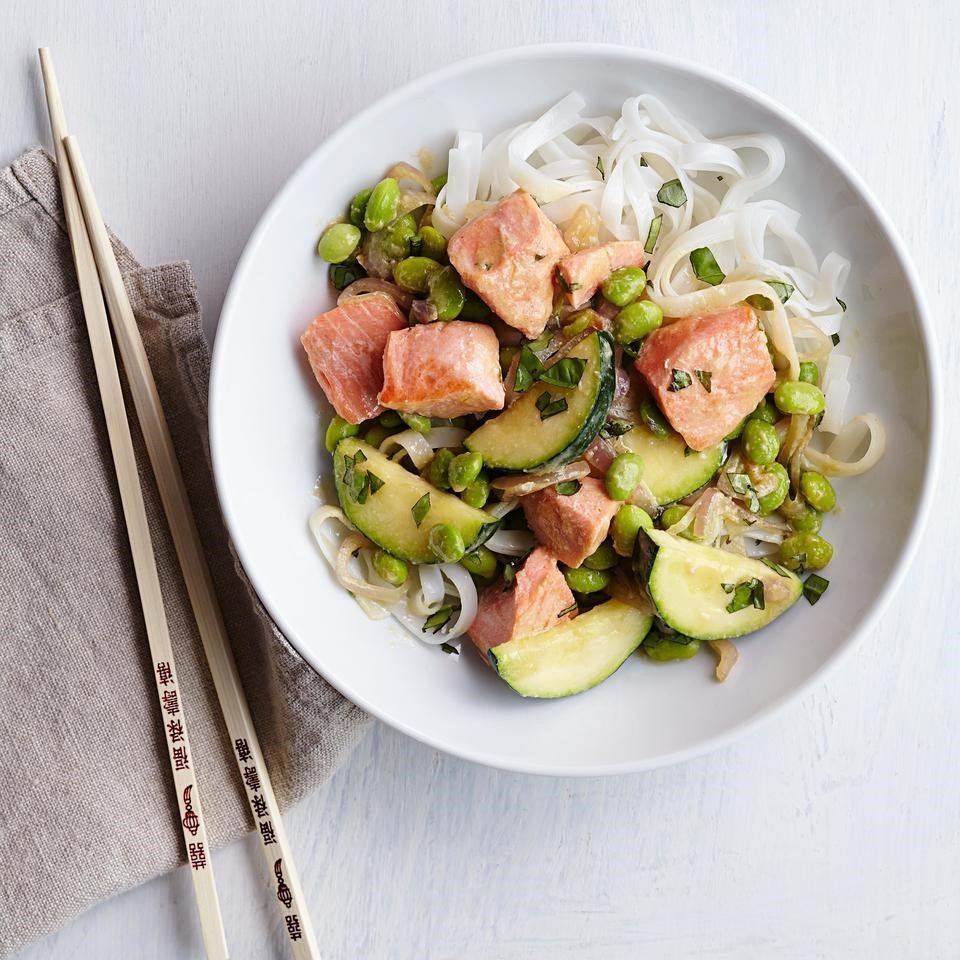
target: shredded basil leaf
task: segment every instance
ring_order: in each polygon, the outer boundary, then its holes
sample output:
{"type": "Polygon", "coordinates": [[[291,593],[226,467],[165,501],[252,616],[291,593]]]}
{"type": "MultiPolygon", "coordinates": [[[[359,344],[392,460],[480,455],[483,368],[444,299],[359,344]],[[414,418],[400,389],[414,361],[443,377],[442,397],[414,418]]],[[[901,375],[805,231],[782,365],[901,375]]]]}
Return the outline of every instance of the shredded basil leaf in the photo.
{"type": "Polygon", "coordinates": [[[363,451],[358,449],[353,457],[353,461],[355,465],[366,461],[367,459],[363,451]]]}
{"type": "Polygon", "coordinates": [[[578,605],[575,600],[573,603],[566,607],[561,610],[557,615],[558,618],[561,618],[578,609],[578,605]]]}
{"type": "Polygon", "coordinates": [[[435,635],[439,632],[441,628],[447,624],[451,617],[454,609],[452,605],[448,605],[440,608],[426,619],[422,628],[422,633],[431,630],[435,635]]]}
{"type": "Polygon", "coordinates": [[[695,370],[695,375],[707,393],[712,393],[712,371],[695,370]]]}
{"type": "Polygon", "coordinates": [[[733,597],[726,607],[727,613],[734,613],[751,606],[762,611],[765,607],[765,602],[763,582],[757,578],[752,578],[734,585],[730,584],[722,584],[725,593],[730,594],[732,589],[733,597]]]}
{"type": "Polygon", "coordinates": [[[525,392],[533,384],[533,379],[529,371],[521,364],[519,364],[516,371],[514,386],[514,390],[519,393],[525,392]]]}
{"type": "Polygon", "coordinates": [[[785,578],[789,578],[790,574],[783,566],[767,557],[760,558],[762,563],[774,571],[780,576],[785,578]]]}
{"type": "Polygon", "coordinates": [[[543,421],[561,413],[568,409],[567,399],[561,398],[550,403],[540,411],[540,419],[543,421]]]}
{"type": "Polygon", "coordinates": [[[662,184],[657,194],[657,200],[665,205],[677,208],[682,207],[687,201],[687,197],[684,189],[679,179],[675,178],[662,184]]]}
{"type": "Polygon", "coordinates": [[[457,647],[447,642],[445,642],[440,645],[440,649],[444,652],[448,654],[454,654],[459,656],[460,651],[457,647]]]}
{"type": "Polygon", "coordinates": [[[655,404],[650,400],[645,400],[641,403],[640,410],[640,414],[645,426],[653,433],[657,436],[664,437],[669,435],[670,429],[665,419],[655,404]]]}
{"type": "Polygon", "coordinates": [[[839,345],[840,341],[840,337],[838,333],[833,333],[831,337],[832,344],[835,346],[839,345]]]}
{"type": "Polygon", "coordinates": [[[596,169],[600,172],[602,180],[605,181],[605,171],[602,159],[602,157],[598,156],[597,157],[596,169]]]}
{"type": "Polygon", "coordinates": [[[639,165],[640,167],[650,166],[644,157],[641,153],[639,165]]]}
{"type": "Polygon", "coordinates": [[[748,474],[742,473],[737,473],[733,474],[727,473],[727,477],[733,490],[738,494],[747,498],[748,508],[753,512],[759,512],[759,500],[756,491],[751,482],[748,474]]]}
{"type": "Polygon", "coordinates": [[[725,593],[728,594],[732,593],[734,590],[736,585],[732,583],[722,583],[721,586],[725,593]]]}
{"type": "Polygon", "coordinates": [[[837,296],[836,300],[844,313],[847,309],[847,304],[841,299],[837,296]]]}
{"type": "Polygon", "coordinates": [[[507,585],[512,585],[516,575],[516,570],[514,566],[510,564],[505,564],[503,571],[503,579],[507,585]]]}
{"type": "Polygon", "coordinates": [[[772,311],[774,308],[774,303],[767,297],[761,294],[752,294],[746,298],[746,302],[752,307],[757,310],[764,311],[772,311]]]}
{"type": "Polygon", "coordinates": [[[828,580],[816,574],[811,574],[804,583],[803,588],[803,592],[804,596],[811,605],[816,604],[820,598],[830,585],[828,580]]]}
{"type": "Polygon", "coordinates": [[[370,490],[370,476],[368,472],[355,473],[351,491],[353,496],[357,503],[363,504],[367,501],[370,490]]]}
{"type": "Polygon", "coordinates": [[[413,517],[416,527],[419,527],[429,511],[431,506],[431,497],[430,493],[426,493],[415,503],[411,509],[411,513],[413,517]]]}
{"type": "Polygon", "coordinates": [[[725,277],[711,250],[707,247],[702,247],[691,251],[689,258],[695,274],[698,279],[714,286],[722,283],[725,277]]]}
{"type": "Polygon", "coordinates": [[[369,470],[365,473],[369,480],[369,490],[371,495],[375,494],[384,486],[385,482],[369,470]]]}
{"type": "Polygon", "coordinates": [[[633,424],[628,420],[617,418],[610,418],[601,429],[600,434],[606,439],[622,436],[627,433],[633,428],[633,424]]]}
{"type": "Polygon", "coordinates": [[[659,214],[651,221],[644,247],[645,253],[649,254],[653,253],[660,234],[663,218],[663,214],[659,214]]]}
{"type": "Polygon", "coordinates": [[[331,282],[337,290],[343,290],[352,283],[366,275],[362,268],[356,263],[348,262],[346,263],[332,264],[329,271],[329,275],[331,282]]]}
{"type": "Polygon", "coordinates": [[[672,369],[671,376],[671,382],[668,388],[668,392],[678,392],[691,386],[692,379],[687,371],[675,369],[672,369]]]}
{"type": "Polygon", "coordinates": [[[555,484],[555,488],[558,494],[564,496],[570,496],[576,494],[581,488],[581,484],[579,480],[573,479],[575,480],[563,481],[555,484]]]}
{"type": "Polygon", "coordinates": [[[642,339],[635,342],[636,343],[622,345],[623,354],[633,359],[635,359],[639,355],[640,349],[643,343],[642,339]]]}
{"type": "Polygon", "coordinates": [[[788,283],[777,280],[769,279],[765,281],[775,292],[782,303],[786,303],[795,291],[795,287],[788,283]]]}
{"type": "Polygon", "coordinates": [[[574,357],[565,357],[555,363],[541,373],[539,377],[540,381],[559,387],[572,388],[578,386],[587,363],[586,359],[574,357]]]}

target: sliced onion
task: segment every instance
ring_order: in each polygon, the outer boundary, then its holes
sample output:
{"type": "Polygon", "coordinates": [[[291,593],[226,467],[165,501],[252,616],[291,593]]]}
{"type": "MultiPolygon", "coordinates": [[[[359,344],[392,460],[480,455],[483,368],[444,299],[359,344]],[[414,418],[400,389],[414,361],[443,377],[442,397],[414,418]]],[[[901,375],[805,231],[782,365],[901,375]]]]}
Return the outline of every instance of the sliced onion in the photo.
{"type": "Polygon", "coordinates": [[[399,307],[405,312],[410,311],[412,296],[399,288],[397,285],[386,280],[374,277],[363,277],[348,285],[338,296],[338,305],[342,305],[366,294],[375,293],[385,294],[396,302],[399,307]]]}
{"type": "Polygon", "coordinates": [[[315,509],[311,514],[308,520],[308,526],[311,534],[318,547],[331,567],[335,567],[340,543],[354,529],[338,506],[330,505],[323,505],[315,509]],[[334,535],[333,543],[323,534],[323,524],[330,520],[334,520],[344,528],[334,535]]]}
{"type": "Polygon", "coordinates": [[[491,483],[491,487],[499,491],[504,498],[519,498],[552,486],[558,483],[581,479],[590,475],[590,465],[584,460],[577,460],[551,471],[537,474],[511,475],[498,478],[491,483]]]}
{"type": "Polygon", "coordinates": [[[510,500],[503,500],[489,505],[484,508],[486,512],[497,519],[502,519],[519,506],[519,500],[512,499],[510,500]]]}
{"type": "Polygon", "coordinates": [[[632,505],[640,507],[652,517],[655,517],[659,512],[659,504],[656,498],[645,481],[641,479],[626,502],[632,505]]]}
{"type": "Polygon", "coordinates": [[[433,449],[424,435],[414,430],[406,430],[388,437],[380,444],[379,451],[389,456],[396,450],[402,449],[410,458],[415,467],[419,470],[426,466],[433,457],[433,449]]]}
{"type": "Polygon", "coordinates": [[[364,578],[357,575],[351,570],[354,552],[371,543],[361,534],[353,533],[345,537],[341,544],[337,555],[334,572],[340,584],[357,597],[361,597],[385,605],[390,605],[399,601],[407,592],[407,587],[385,587],[372,584],[364,578]]]}
{"type": "Polygon", "coordinates": [[[425,617],[436,611],[442,604],[444,596],[444,585],[441,571],[436,565],[428,564],[421,564],[416,567],[417,581],[409,590],[407,605],[409,612],[415,616],[425,617]]]}
{"type": "Polygon", "coordinates": [[[535,545],[535,539],[532,533],[522,530],[498,530],[485,542],[485,546],[494,553],[506,556],[520,557],[526,554],[532,550],[535,545]]]}
{"type": "Polygon", "coordinates": [[[512,358],[506,375],[503,383],[505,395],[505,407],[510,407],[515,401],[520,394],[515,390],[516,382],[516,378],[521,359],[521,352],[518,350],[512,358]]]}
{"type": "Polygon", "coordinates": [[[424,435],[426,440],[432,449],[447,448],[456,448],[462,446],[463,440],[468,436],[470,431],[459,427],[433,427],[424,435]]]}
{"type": "Polygon", "coordinates": [[[584,458],[590,466],[600,474],[605,475],[617,453],[611,442],[599,434],[591,443],[584,454],[584,458]]]}
{"type": "Polygon", "coordinates": [[[423,171],[406,162],[396,162],[387,173],[386,177],[395,179],[399,182],[408,181],[415,183],[425,192],[435,197],[432,181],[423,171]]]}
{"type": "Polygon", "coordinates": [[[737,661],[739,656],[737,648],[731,640],[727,639],[707,641],[717,658],[717,662],[715,670],[715,677],[721,683],[726,680],[737,661]]]}
{"type": "Polygon", "coordinates": [[[440,565],[441,571],[454,588],[454,593],[459,599],[459,613],[456,620],[445,630],[439,631],[449,639],[463,635],[468,631],[476,616],[479,602],[476,586],[470,574],[458,563],[445,563],[440,565]]]}
{"type": "Polygon", "coordinates": [[[809,447],[804,451],[804,459],[807,464],[827,476],[857,476],[871,469],[882,457],[886,448],[886,433],[883,423],[876,414],[869,413],[852,418],[840,431],[825,453],[809,447]],[[852,460],[848,459],[865,442],[866,448],[859,458],[852,460]]]}
{"type": "Polygon", "coordinates": [[[438,319],[438,311],[435,305],[424,299],[414,299],[411,304],[409,312],[409,319],[411,324],[423,324],[436,322],[438,319]]]}

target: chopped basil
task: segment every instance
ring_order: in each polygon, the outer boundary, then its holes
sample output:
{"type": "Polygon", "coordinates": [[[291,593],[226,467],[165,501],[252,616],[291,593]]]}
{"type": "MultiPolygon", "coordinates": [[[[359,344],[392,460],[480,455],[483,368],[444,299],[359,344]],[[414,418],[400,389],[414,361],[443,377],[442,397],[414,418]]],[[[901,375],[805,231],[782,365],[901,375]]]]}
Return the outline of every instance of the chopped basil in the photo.
{"type": "Polygon", "coordinates": [[[447,624],[451,617],[454,609],[452,605],[448,605],[440,608],[426,619],[422,628],[422,633],[431,630],[435,634],[439,632],[441,628],[447,624]]]}
{"type": "Polygon", "coordinates": [[[365,473],[369,480],[369,490],[371,495],[375,494],[384,486],[385,482],[369,470],[365,473]]]}
{"type": "Polygon", "coordinates": [[[838,333],[832,333],[831,338],[832,344],[835,346],[839,345],[840,341],[840,337],[838,333]]]}
{"type": "Polygon", "coordinates": [[[579,480],[573,479],[575,480],[563,481],[556,484],[555,485],[556,492],[560,495],[565,496],[570,496],[576,494],[581,488],[581,484],[579,480]]]}
{"type": "Polygon", "coordinates": [[[602,180],[605,181],[605,171],[603,162],[602,157],[598,156],[596,164],[596,169],[600,172],[602,180]]]}
{"type": "Polygon", "coordinates": [[[431,497],[430,493],[426,493],[412,506],[411,511],[416,526],[419,527],[429,511],[431,506],[431,497]]]}
{"type": "Polygon", "coordinates": [[[645,158],[644,158],[642,154],[641,153],[639,164],[639,166],[644,167],[649,166],[649,165],[645,158]]]}
{"type": "Polygon", "coordinates": [[[722,283],[725,277],[709,247],[702,247],[694,250],[690,253],[689,258],[695,274],[698,279],[714,286],[722,283]]]}
{"type": "Polygon", "coordinates": [[[697,452],[687,445],[685,445],[683,456],[686,458],[697,452]]]}
{"type": "Polygon", "coordinates": [[[365,471],[361,473],[355,473],[353,480],[351,491],[353,497],[357,503],[362,504],[366,503],[370,490],[370,474],[365,471]]]}
{"type": "Polygon", "coordinates": [[[516,573],[516,568],[509,563],[504,565],[503,574],[503,579],[507,585],[511,585],[515,579],[516,573]]]}
{"type": "Polygon", "coordinates": [[[539,262],[544,259],[545,255],[538,253],[534,255],[534,260],[535,262],[539,262]]]}
{"type": "Polygon", "coordinates": [[[816,574],[811,574],[804,583],[803,588],[803,595],[811,605],[816,604],[820,598],[827,589],[829,585],[829,581],[822,577],[816,574]]]}
{"type": "Polygon", "coordinates": [[[769,298],[761,294],[752,294],[746,298],[746,302],[752,307],[757,310],[764,311],[772,311],[774,308],[774,302],[769,298]]]}
{"type": "Polygon", "coordinates": [[[794,293],[795,287],[788,283],[781,281],[768,279],[765,282],[772,288],[782,303],[786,303],[794,293]]]}
{"type": "Polygon", "coordinates": [[[727,613],[734,613],[751,606],[762,611],[765,607],[765,602],[763,582],[757,578],[752,578],[734,585],[727,583],[721,585],[726,594],[734,593],[732,599],[726,607],[727,613]]]}
{"type": "Polygon", "coordinates": [[[653,253],[658,240],[662,224],[663,214],[658,214],[651,222],[644,246],[644,250],[648,255],[653,253]]]}
{"type": "Polygon", "coordinates": [[[355,465],[366,461],[367,459],[363,451],[358,449],[353,457],[353,461],[355,465]]]}
{"type": "Polygon", "coordinates": [[[633,428],[633,424],[628,420],[617,418],[610,418],[601,429],[600,434],[606,439],[622,436],[627,433],[633,428]]]}
{"type": "Polygon", "coordinates": [[[746,498],[749,509],[753,512],[759,512],[759,500],[756,491],[751,483],[749,475],[742,473],[727,474],[727,477],[734,492],[746,498]]]}
{"type": "Polygon", "coordinates": [[[640,410],[640,414],[645,426],[653,433],[658,436],[663,437],[669,436],[670,428],[662,414],[655,404],[650,400],[645,400],[641,403],[640,410]]]}
{"type": "Polygon", "coordinates": [[[695,375],[707,393],[712,393],[712,372],[703,370],[695,370],[695,375]]]}
{"type": "Polygon", "coordinates": [[[578,605],[575,600],[573,603],[566,607],[561,610],[557,615],[558,618],[561,618],[578,609],[578,605]]]}
{"type": "Polygon", "coordinates": [[[566,411],[568,407],[567,400],[564,398],[554,399],[548,391],[545,391],[537,397],[536,404],[537,408],[540,412],[540,419],[543,421],[562,412],[566,411]]]}
{"type": "Polygon", "coordinates": [[[532,348],[529,344],[525,344],[521,349],[521,358],[520,363],[531,375],[535,380],[543,371],[543,365],[539,358],[532,348]]]}
{"type": "Polygon", "coordinates": [[[762,563],[774,571],[780,576],[785,578],[789,578],[790,574],[783,566],[767,557],[760,558],[762,563]]]}
{"type": "Polygon", "coordinates": [[[582,284],[578,282],[569,283],[560,271],[557,269],[556,276],[559,285],[565,293],[570,293],[581,288],[582,284]]]}
{"type": "Polygon", "coordinates": [[[347,262],[345,263],[331,264],[329,272],[329,276],[332,283],[336,289],[342,290],[357,280],[366,275],[362,268],[355,262],[347,262]]]}
{"type": "Polygon", "coordinates": [[[847,304],[841,299],[837,296],[836,300],[844,313],[847,309],[847,304]]]}
{"type": "Polygon", "coordinates": [[[440,645],[440,649],[444,652],[448,654],[460,655],[460,651],[458,648],[448,642],[444,642],[440,645]]]}
{"type": "Polygon", "coordinates": [[[521,364],[517,368],[515,377],[514,390],[519,393],[525,392],[533,384],[533,379],[529,371],[521,364]]]}
{"type": "Polygon", "coordinates": [[[587,363],[586,359],[574,357],[565,357],[544,370],[539,377],[540,381],[559,387],[572,388],[578,386],[587,363]]]}
{"type": "Polygon", "coordinates": [[[691,386],[692,379],[687,371],[676,369],[672,369],[671,376],[671,382],[668,388],[668,392],[678,392],[691,386]]]}
{"type": "Polygon", "coordinates": [[[644,341],[642,339],[630,344],[622,345],[622,350],[624,354],[634,360],[639,355],[640,349],[644,341]]]}
{"type": "Polygon", "coordinates": [[[675,178],[662,184],[657,194],[657,200],[661,203],[676,208],[682,207],[687,201],[687,197],[684,189],[679,179],[675,178]]]}

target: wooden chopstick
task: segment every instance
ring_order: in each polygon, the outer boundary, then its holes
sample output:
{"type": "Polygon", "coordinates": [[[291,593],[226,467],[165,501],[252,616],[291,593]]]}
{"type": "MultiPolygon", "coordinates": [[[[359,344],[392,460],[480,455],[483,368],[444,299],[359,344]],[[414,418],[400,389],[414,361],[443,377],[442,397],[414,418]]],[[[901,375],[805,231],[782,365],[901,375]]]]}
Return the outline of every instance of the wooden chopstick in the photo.
{"type": "Polygon", "coordinates": [[[64,146],[73,175],[111,321],[138,418],[213,679],[242,782],[260,837],[260,844],[292,953],[299,960],[319,960],[320,955],[279,809],[238,672],[151,368],[79,147],[73,137],[66,136],[64,146]]]}
{"type": "Polygon", "coordinates": [[[50,53],[45,47],[39,52],[66,218],[98,384],[144,616],[158,698],[178,804],[185,847],[188,856],[207,957],[228,959],[228,950],[214,879],[205,823],[194,773],[182,689],[179,685],[152,544],[106,311],[93,255],[63,143],[67,128],[50,53]]]}

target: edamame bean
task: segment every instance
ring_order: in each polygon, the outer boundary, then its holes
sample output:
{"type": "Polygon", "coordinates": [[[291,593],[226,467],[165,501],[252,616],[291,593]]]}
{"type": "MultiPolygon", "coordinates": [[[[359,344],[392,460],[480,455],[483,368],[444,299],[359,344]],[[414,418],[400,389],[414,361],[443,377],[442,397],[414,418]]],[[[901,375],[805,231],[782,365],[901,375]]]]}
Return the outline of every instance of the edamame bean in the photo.
{"type": "Polygon", "coordinates": [[[631,556],[640,530],[653,528],[653,521],[647,512],[637,506],[629,504],[623,504],[619,509],[612,522],[611,530],[614,549],[619,556],[627,557],[631,556]]]}
{"type": "Polygon", "coordinates": [[[776,483],[763,495],[758,496],[759,514],[768,515],[781,506],[789,493],[789,476],[784,466],[779,463],[771,463],[766,471],[768,476],[772,474],[776,483]]]}
{"type": "Polygon", "coordinates": [[[699,640],[691,639],[686,643],[657,633],[652,633],[647,636],[642,645],[643,650],[650,659],[660,662],[691,659],[699,650],[700,646],[699,640]]]}
{"type": "Polygon", "coordinates": [[[739,438],[742,434],[748,421],[747,418],[738,424],[733,431],[724,437],[724,441],[728,442],[739,438]]]}
{"type": "Polygon", "coordinates": [[[606,570],[595,570],[582,566],[577,568],[565,568],[563,574],[570,589],[576,593],[587,594],[597,592],[604,589],[609,583],[612,575],[606,570]]]}
{"type": "Polygon", "coordinates": [[[602,293],[605,299],[617,306],[624,307],[638,298],[646,287],[646,275],[640,267],[632,266],[627,266],[614,271],[603,282],[601,286],[602,293]]]}
{"type": "Polygon", "coordinates": [[[690,508],[679,504],[675,504],[665,508],[660,517],[660,524],[663,529],[668,529],[683,519],[690,508]]]}
{"type": "Polygon", "coordinates": [[[810,361],[800,363],[799,379],[800,381],[812,384],[819,387],[820,377],[818,365],[814,362],[810,361]]]}
{"type": "Polygon", "coordinates": [[[345,261],[354,253],[361,239],[361,231],[355,226],[348,223],[336,223],[327,228],[319,240],[317,250],[320,257],[327,262],[336,264],[345,261]]]}
{"type": "Polygon", "coordinates": [[[478,509],[482,509],[488,501],[490,493],[490,486],[489,479],[484,470],[480,475],[462,491],[460,495],[462,500],[470,506],[478,509]]]}
{"type": "Polygon", "coordinates": [[[429,548],[435,557],[442,562],[458,562],[464,557],[465,551],[463,539],[459,531],[450,525],[441,523],[433,526],[430,530],[428,537],[429,548]]]}
{"type": "Polygon", "coordinates": [[[439,321],[449,321],[458,317],[462,310],[466,301],[465,291],[458,278],[455,270],[448,266],[430,274],[427,281],[429,290],[428,300],[437,310],[439,321]]]}
{"type": "Polygon", "coordinates": [[[454,453],[448,448],[440,448],[435,454],[428,467],[428,477],[431,484],[439,489],[446,490],[450,489],[448,474],[450,465],[454,458],[454,453]]]}
{"type": "Polygon", "coordinates": [[[776,406],[768,398],[764,398],[752,414],[749,415],[748,420],[753,419],[758,419],[771,424],[775,423],[779,417],[776,406]]]}
{"type": "Polygon", "coordinates": [[[418,224],[412,214],[408,213],[393,220],[378,236],[380,250],[384,257],[392,261],[398,261],[411,255],[413,242],[417,234],[418,224]]]}
{"type": "Polygon", "coordinates": [[[797,533],[785,539],[780,546],[780,562],[787,568],[795,571],[800,570],[819,570],[826,566],[831,560],[833,553],[833,549],[830,543],[815,533],[797,533]]]}
{"type": "Polygon", "coordinates": [[[372,187],[359,191],[353,198],[350,203],[348,217],[350,223],[359,228],[364,226],[364,215],[367,204],[373,191],[372,187]]]}
{"type": "Polygon", "coordinates": [[[347,437],[357,436],[359,433],[359,426],[350,423],[338,415],[335,415],[329,423],[325,433],[325,446],[327,451],[332,453],[339,441],[347,437]]]}
{"type": "Polygon", "coordinates": [[[481,546],[474,550],[465,554],[460,561],[461,565],[471,574],[483,580],[492,580],[497,576],[498,565],[495,555],[487,547],[481,546]]]}
{"type": "Polygon", "coordinates": [[[392,429],[397,428],[403,425],[402,419],[399,413],[393,410],[386,410],[379,418],[380,425],[388,429],[392,429]]]}
{"type": "Polygon", "coordinates": [[[398,286],[405,291],[413,293],[426,293],[429,287],[429,280],[432,275],[440,270],[442,266],[436,261],[426,256],[414,256],[405,258],[396,263],[393,269],[393,277],[398,286]]]}
{"type": "Polygon", "coordinates": [[[571,314],[561,331],[564,336],[568,338],[578,335],[593,326],[598,329],[602,329],[604,325],[602,319],[592,308],[586,308],[571,314]]]}
{"type": "Polygon", "coordinates": [[[431,259],[438,261],[445,257],[447,245],[446,240],[441,233],[432,226],[428,225],[420,228],[417,234],[420,244],[420,254],[431,259]]]}
{"type": "Polygon", "coordinates": [[[481,320],[487,318],[491,313],[490,309],[484,301],[471,291],[465,289],[465,297],[464,304],[458,316],[459,319],[468,320],[481,320]]]}
{"type": "Polygon", "coordinates": [[[777,408],[785,414],[791,414],[815,416],[825,410],[825,397],[821,390],[815,385],[800,381],[785,381],[776,387],[774,394],[774,400],[777,408]]]}
{"type": "Polygon", "coordinates": [[[388,437],[388,431],[378,424],[375,424],[366,431],[363,438],[366,443],[372,446],[379,448],[380,444],[388,437]]]}
{"type": "Polygon", "coordinates": [[[811,507],[822,513],[832,511],[836,505],[836,493],[829,480],[821,473],[814,471],[805,471],[801,473],[800,484],[801,492],[811,507]]]}
{"type": "Polygon", "coordinates": [[[649,300],[639,300],[629,304],[618,313],[614,321],[614,335],[616,340],[622,344],[630,344],[650,334],[661,326],[663,317],[662,309],[655,303],[649,300]]]}
{"type": "Polygon", "coordinates": [[[459,493],[464,491],[478,476],[483,466],[483,459],[481,454],[476,452],[467,452],[454,457],[448,466],[448,480],[452,490],[459,493]]]}
{"type": "Polygon", "coordinates": [[[399,586],[406,582],[408,575],[408,567],[405,561],[379,549],[374,552],[372,561],[376,573],[389,584],[399,586]]]}
{"type": "Polygon", "coordinates": [[[373,232],[381,230],[389,223],[396,218],[400,200],[400,189],[397,181],[392,178],[384,178],[375,185],[367,201],[364,212],[364,225],[368,231],[373,232]]]}
{"type": "Polygon", "coordinates": [[[589,556],[583,562],[583,566],[593,570],[607,570],[616,566],[618,559],[616,552],[611,544],[604,542],[589,556]]]}
{"type": "Polygon", "coordinates": [[[794,530],[803,533],[819,533],[822,523],[822,516],[819,512],[808,506],[804,506],[801,510],[796,513],[789,521],[794,530]]]}
{"type": "Polygon", "coordinates": [[[432,423],[429,417],[417,414],[405,413],[400,413],[401,418],[407,427],[421,434],[425,434],[432,429],[432,423]]]}
{"type": "Polygon", "coordinates": [[[746,424],[741,440],[743,451],[747,458],[756,465],[768,465],[775,461],[780,449],[779,437],[774,426],[761,419],[753,419],[746,424]]]}
{"type": "Polygon", "coordinates": [[[624,501],[628,499],[634,491],[642,478],[643,468],[643,460],[637,453],[627,452],[616,456],[608,468],[605,478],[606,490],[613,500],[624,501]]]}

